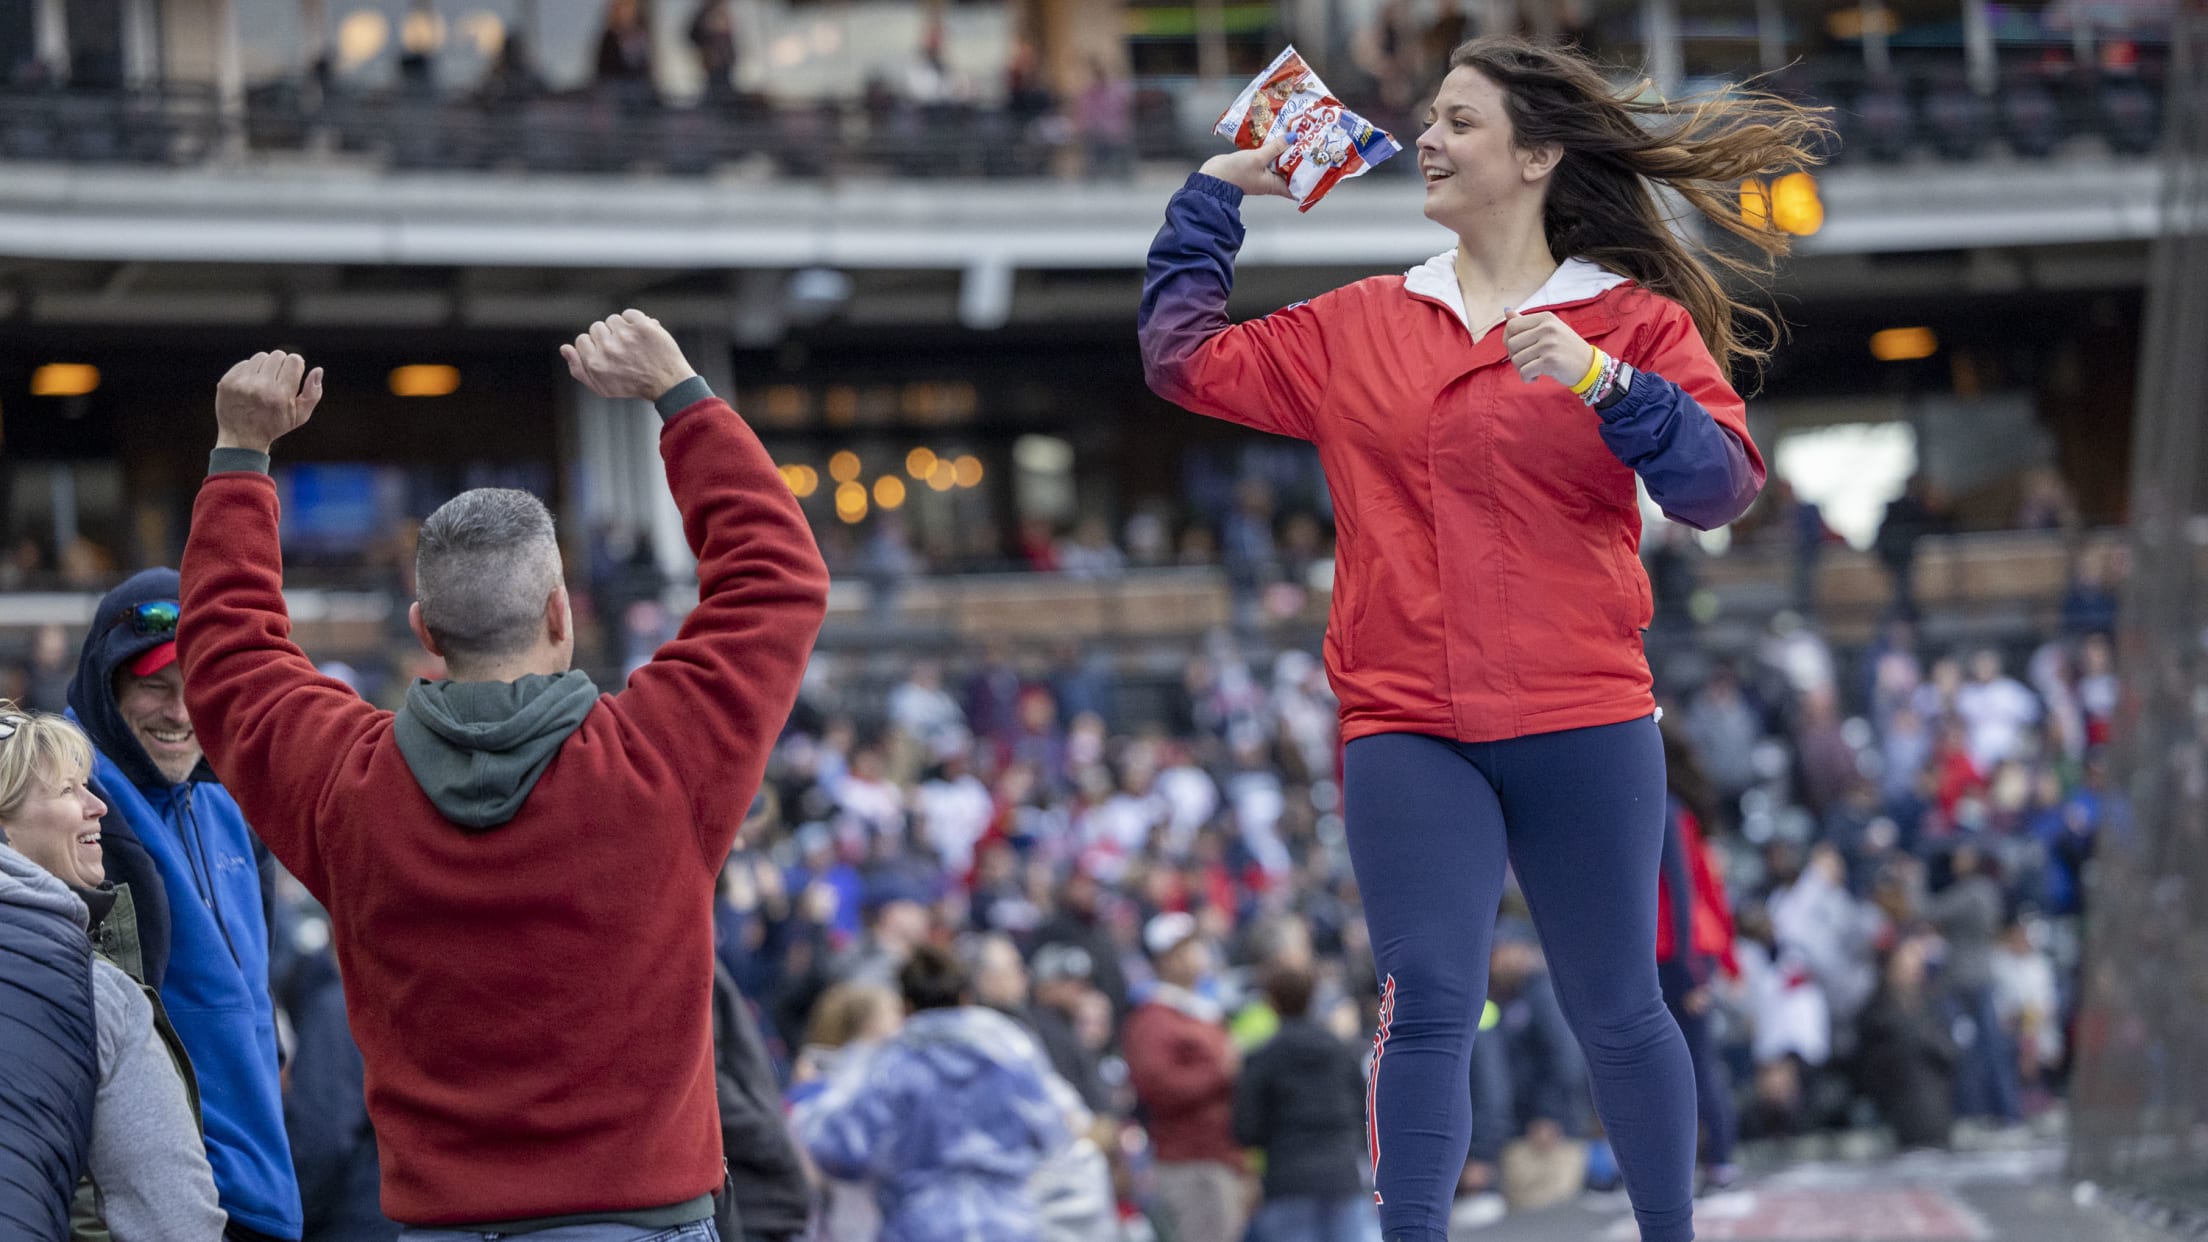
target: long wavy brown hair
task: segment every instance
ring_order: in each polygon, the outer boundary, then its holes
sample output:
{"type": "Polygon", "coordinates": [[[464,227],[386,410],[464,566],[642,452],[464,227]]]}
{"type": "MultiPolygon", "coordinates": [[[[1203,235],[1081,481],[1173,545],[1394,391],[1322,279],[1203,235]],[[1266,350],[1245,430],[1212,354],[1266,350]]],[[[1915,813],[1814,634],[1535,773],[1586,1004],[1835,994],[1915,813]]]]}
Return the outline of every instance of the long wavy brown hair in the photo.
{"type": "Polygon", "coordinates": [[[1737,185],[1744,180],[1817,164],[1831,132],[1825,109],[1804,106],[1760,90],[1738,89],[1676,102],[1647,97],[1646,83],[1621,92],[1580,52],[1509,37],[1481,37],[1458,45],[1449,58],[1449,69],[1472,68],[1501,87],[1518,148],[1561,147],[1564,153],[1549,181],[1543,224],[1552,255],[1585,258],[1682,304],[1691,314],[1711,354],[1730,376],[1742,362],[1761,366],[1780,326],[1771,313],[1728,292],[1721,271],[1756,289],[1790,247],[1788,234],[1743,216],[1737,185]],[[1745,256],[1681,237],[1655,193],[1661,186],[1724,232],[1743,240],[1754,254],[1745,256]]]}

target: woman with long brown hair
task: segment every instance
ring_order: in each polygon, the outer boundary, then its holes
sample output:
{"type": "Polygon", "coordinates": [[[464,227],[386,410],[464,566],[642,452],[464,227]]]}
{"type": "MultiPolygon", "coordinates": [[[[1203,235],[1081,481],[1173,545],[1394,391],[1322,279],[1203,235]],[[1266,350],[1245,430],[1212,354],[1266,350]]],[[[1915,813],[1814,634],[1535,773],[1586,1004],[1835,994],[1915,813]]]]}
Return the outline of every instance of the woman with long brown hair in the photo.
{"type": "Polygon", "coordinates": [[[1376,1193],[1387,1242],[1439,1242],[1470,1138],[1469,1049],[1485,997],[1489,942],[1507,867],[1515,870],[1543,940],[1561,1002],[1587,1055],[1597,1107],[1619,1158],[1645,1242],[1691,1239],[1695,1114],[1693,1069],[1658,987],[1653,939],[1666,794],[1650,676],[1638,633],[1650,616],[1634,477],[1672,518],[1706,530],[1739,517],[1765,478],[1730,372],[1760,359],[1769,318],[1729,293],[1719,277],[1757,266],[1676,234],[1658,195],[1669,192],[1712,226],[1770,257],[1786,242],[1739,213],[1734,182],[1812,161],[1824,127],[1815,112],[1750,91],[1680,105],[1618,92],[1579,54],[1511,39],[1479,39],[1456,48],[1417,145],[1427,216],[1456,234],[1457,245],[1403,276],[1374,277],[1238,326],[1225,316],[1245,194],[1285,194],[1270,147],[1214,157],[1174,196],[1150,257],[1139,330],[1151,387],[1190,410],[1315,443],[1335,502],[1339,553],[1325,657],[1342,706],[1347,828],[1383,993],[1367,1101],[1376,1193]]]}

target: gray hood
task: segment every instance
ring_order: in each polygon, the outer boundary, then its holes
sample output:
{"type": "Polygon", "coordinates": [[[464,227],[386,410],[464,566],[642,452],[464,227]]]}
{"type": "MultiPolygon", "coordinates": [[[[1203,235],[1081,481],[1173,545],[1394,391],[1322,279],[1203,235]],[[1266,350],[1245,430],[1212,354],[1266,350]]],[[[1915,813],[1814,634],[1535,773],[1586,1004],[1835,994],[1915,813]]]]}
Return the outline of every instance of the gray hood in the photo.
{"type": "Polygon", "coordinates": [[[492,829],[513,820],[559,749],[596,704],[599,694],[590,677],[578,669],[554,676],[532,675],[510,682],[415,682],[395,718],[394,735],[399,749],[424,793],[445,817],[468,829],[492,829]]]}
{"type": "Polygon", "coordinates": [[[89,928],[88,912],[83,902],[58,878],[10,847],[0,844],[0,904],[36,909],[66,917],[80,929],[89,928]]]}

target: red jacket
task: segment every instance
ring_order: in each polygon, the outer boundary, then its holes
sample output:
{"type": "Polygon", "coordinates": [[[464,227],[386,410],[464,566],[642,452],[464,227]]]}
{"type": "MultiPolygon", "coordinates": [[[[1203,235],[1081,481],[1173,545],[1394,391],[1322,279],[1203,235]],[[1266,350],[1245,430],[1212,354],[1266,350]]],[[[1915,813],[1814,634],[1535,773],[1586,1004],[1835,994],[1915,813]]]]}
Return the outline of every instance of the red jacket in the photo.
{"type": "MultiPolygon", "coordinates": [[[[1688,933],[1695,956],[1718,964],[1732,977],[1740,974],[1734,951],[1735,926],[1722,879],[1712,862],[1695,815],[1681,807],[1673,811],[1692,898],[1689,906],[1688,933]]],[[[1660,873],[1656,955],[1658,962],[1670,962],[1676,951],[1678,921],[1672,903],[1675,899],[1669,875],[1660,873]]]]}
{"type": "Polygon", "coordinates": [[[1234,1081],[1228,1033],[1219,1021],[1207,1021],[1155,998],[1133,1009],[1121,1031],[1123,1054],[1137,1099],[1143,1109],[1157,1160],[1171,1162],[1213,1162],[1242,1171],[1245,1157],[1232,1132],[1232,1098],[1234,1081]]]}
{"type": "Polygon", "coordinates": [[[710,397],[680,411],[660,436],[671,488],[699,563],[701,599],[675,639],[618,694],[597,699],[510,822],[489,831],[464,831],[438,814],[394,743],[393,717],[317,671],[293,643],[281,588],[277,493],[266,474],[212,474],[199,492],[182,569],[184,625],[178,634],[189,710],[209,758],[272,851],[328,909],[382,1158],[382,1208],[406,1225],[453,1225],[669,1206],[718,1189],[723,1179],[711,1016],[714,886],[795,694],[825,607],[827,575],[803,516],[761,443],[727,405],[710,397]]]}
{"type": "Polygon", "coordinates": [[[1314,443],[1329,481],[1337,530],[1336,574],[1325,653],[1347,740],[1383,732],[1418,732],[1473,742],[1618,722],[1653,713],[1651,679],[1638,634],[1651,618],[1651,591],[1637,554],[1640,535],[1635,473],[1668,515],[1701,529],[1724,525],[1745,511],[1764,481],[1764,464],[1747,434],[1743,409],[1683,308],[1582,260],[1570,260],[1520,311],[1546,310],[1638,371],[1624,400],[1598,415],[1557,382],[1524,382],[1510,362],[1499,329],[1472,340],[1448,255],[1400,277],[1373,277],[1237,326],[1224,313],[1241,232],[1238,189],[1198,173],[1173,200],[1152,250],[1138,329],[1152,389],[1191,410],[1314,443]]]}

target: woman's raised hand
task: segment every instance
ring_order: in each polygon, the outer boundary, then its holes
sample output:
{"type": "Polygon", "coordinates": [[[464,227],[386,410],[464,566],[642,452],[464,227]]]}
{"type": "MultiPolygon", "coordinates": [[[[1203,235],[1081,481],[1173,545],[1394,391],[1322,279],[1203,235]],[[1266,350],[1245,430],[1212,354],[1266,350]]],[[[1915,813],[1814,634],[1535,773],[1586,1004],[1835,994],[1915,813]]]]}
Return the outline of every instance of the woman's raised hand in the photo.
{"type": "Polygon", "coordinates": [[[1286,149],[1286,141],[1276,135],[1259,148],[1248,150],[1240,149],[1212,157],[1203,164],[1199,171],[1234,185],[1250,195],[1291,196],[1287,180],[1271,169],[1271,165],[1286,149]]]}

